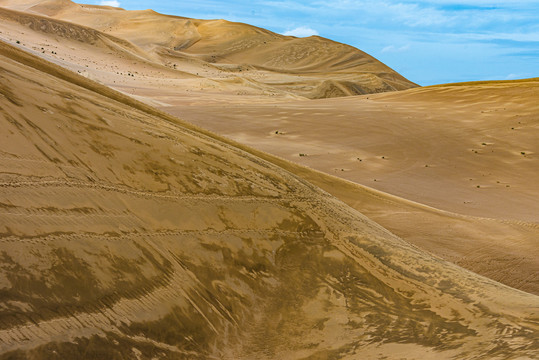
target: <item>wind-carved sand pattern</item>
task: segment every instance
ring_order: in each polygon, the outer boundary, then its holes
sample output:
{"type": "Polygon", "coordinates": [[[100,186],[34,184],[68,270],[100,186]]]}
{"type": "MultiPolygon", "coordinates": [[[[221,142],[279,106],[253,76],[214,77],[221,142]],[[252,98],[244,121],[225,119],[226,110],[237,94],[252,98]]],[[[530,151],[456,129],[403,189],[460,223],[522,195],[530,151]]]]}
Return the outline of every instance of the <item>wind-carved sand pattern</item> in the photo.
{"type": "MultiPolygon", "coordinates": [[[[0,295],[0,359],[25,358],[152,358],[287,359],[318,358],[500,359],[511,358],[534,359],[539,349],[539,297],[514,289],[464,269],[410,244],[312,183],[350,194],[360,192],[360,200],[372,205],[377,197],[401,211],[421,207],[353,186],[210,133],[10,45],[0,42],[0,295]]],[[[44,2],[49,13],[74,3],[44,2]]],[[[329,110],[317,109],[322,119],[329,110]]]]}

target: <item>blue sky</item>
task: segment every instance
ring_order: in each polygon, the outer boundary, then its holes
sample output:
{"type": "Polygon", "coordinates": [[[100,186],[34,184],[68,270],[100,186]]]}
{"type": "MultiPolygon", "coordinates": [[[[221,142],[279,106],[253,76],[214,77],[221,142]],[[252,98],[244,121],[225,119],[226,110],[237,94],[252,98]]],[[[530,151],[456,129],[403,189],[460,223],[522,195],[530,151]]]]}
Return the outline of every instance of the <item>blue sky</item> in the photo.
{"type": "Polygon", "coordinates": [[[178,0],[162,0],[158,2],[144,0],[80,1],[79,2],[120,6],[128,10],[149,8],[162,13],[205,19],[223,18],[227,20],[243,22],[269,29],[277,33],[304,36],[315,34],[354,46],[377,58],[411,80],[421,85],[477,80],[510,79],[539,77],[539,0],[490,1],[484,0],[435,0],[431,1],[409,0],[340,0],[330,1],[260,0],[231,0],[227,1],[207,0],[184,1],[178,0]]]}

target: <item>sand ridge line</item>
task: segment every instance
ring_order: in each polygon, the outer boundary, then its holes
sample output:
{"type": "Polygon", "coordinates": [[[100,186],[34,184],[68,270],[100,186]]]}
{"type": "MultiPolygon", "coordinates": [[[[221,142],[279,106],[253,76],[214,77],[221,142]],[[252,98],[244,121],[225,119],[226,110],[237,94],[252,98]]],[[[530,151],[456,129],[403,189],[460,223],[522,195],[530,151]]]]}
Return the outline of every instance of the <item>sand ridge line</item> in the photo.
{"type": "Polygon", "coordinates": [[[52,234],[42,234],[31,236],[19,236],[10,234],[3,237],[0,233],[0,241],[9,242],[18,242],[22,241],[35,242],[41,242],[45,243],[48,240],[73,239],[74,237],[87,238],[96,238],[101,239],[106,238],[110,240],[129,239],[136,237],[158,237],[171,236],[196,235],[226,235],[231,234],[235,235],[250,234],[266,235],[268,234],[284,236],[293,236],[304,237],[323,234],[318,230],[306,231],[299,231],[275,229],[225,229],[221,230],[211,229],[204,230],[167,230],[147,232],[136,231],[116,233],[112,234],[108,232],[100,234],[98,233],[81,233],[77,234],[71,233],[60,234],[56,233],[52,234]]]}
{"type": "MultiPolygon", "coordinates": [[[[347,179],[335,176],[335,175],[311,168],[306,168],[303,164],[294,163],[289,160],[275,156],[275,158],[290,164],[293,164],[294,168],[298,168],[302,171],[308,170],[310,172],[334,179],[336,181],[345,183],[350,186],[354,187],[383,203],[396,206],[403,205],[446,216],[455,218],[478,221],[482,221],[502,223],[510,225],[514,225],[523,226],[535,229],[539,229],[539,223],[523,221],[524,220],[502,219],[462,214],[441,209],[412,200],[405,198],[364,185],[347,179]]],[[[287,169],[293,174],[294,170],[287,169]]]]}
{"type": "Polygon", "coordinates": [[[112,191],[135,196],[167,199],[172,200],[181,200],[186,199],[210,201],[222,200],[225,201],[266,201],[270,202],[275,201],[303,200],[297,197],[272,197],[241,195],[237,195],[231,196],[210,194],[212,195],[188,195],[177,193],[171,195],[148,191],[132,190],[124,187],[111,185],[106,185],[95,183],[80,182],[58,181],[50,180],[52,181],[7,182],[0,183],[0,187],[8,188],[11,187],[63,187],[88,188],[112,191]]]}
{"type": "MultiPolygon", "coordinates": [[[[380,191],[365,185],[352,182],[345,179],[340,179],[349,182],[369,192],[371,196],[376,197],[381,202],[393,205],[405,204],[411,206],[450,217],[468,220],[479,221],[502,223],[504,224],[522,226],[534,229],[539,229],[539,223],[513,219],[499,219],[495,218],[463,214],[441,209],[388,193],[380,191]]],[[[326,175],[332,176],[330,173],[326,175]]]]}

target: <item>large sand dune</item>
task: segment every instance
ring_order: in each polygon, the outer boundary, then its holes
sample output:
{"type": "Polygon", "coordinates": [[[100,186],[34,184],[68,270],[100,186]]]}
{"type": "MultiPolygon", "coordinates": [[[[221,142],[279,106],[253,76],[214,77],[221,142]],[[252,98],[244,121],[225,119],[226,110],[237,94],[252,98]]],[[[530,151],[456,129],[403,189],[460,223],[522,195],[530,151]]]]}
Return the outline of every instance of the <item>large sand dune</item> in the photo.
{"type": "MultiPolygon", "coordinates": [[[[367,54],[355,48],[319,37],[299,38],[281,35],[245,24],[233,23],[223,20],[198,20],[159,14],[151,10],[136,11],[76,4],[66,0],[36,1],[26,2],[2,0],[4,26],[10,30],[6,33],[31,47],[40,48],[35,35],[27,36],[28,27],[44,36],[38,42],[55,48],[58,39],[89,43],[78,34],[89,28],[100,33],[100,37],[108,39],[115,38],[132,45],[135,54],[149,61],[122,62],[120,66],[112,66],[126,55],[111,46],[105,51],[69,51],[69,47],[63,46],[55,58],[71,64],[90,65],[93,69],[108,72],[101,77],[104,82],[111,82],[111,76],[129,72],[139,78],[155,78],[156,82],[165,77],[184,78],[180,73],[187,72],[196,78],[201,87],[226,89],[235,94],[248,94],[284,97],[295,97],[322,98],[405,89],[417,86],[367,54]],[[70,31],[56,31],[52,34],[48,29],[66,27],[65,21],[69,22],[70,31]],[[116,60],[111,63],[95,57],[107,57],[112,52],[116,60]],[[21,22],[21,15],[7,10],[24,11],[25,17],[21,22]],[[171,75],[169,69],[177,70],[171,75]]],[[[175,85],[183,90],[192,87],[194,82],[177,81],[175,85]]]]}
{"type": "Polygon", "coordinates": [[[2,305],[0,345],[4,358],[20,356],[45,357],[113,356],[221,357],[230,358],[304,358],[309,356],[378,358],[382,356],[416,358],[533,356],[537,348],[537,296],[516,291],[424,253],[397,238],[341,202],[286,171],[148,107],[6,45],[1,45],[2,105],[2,305]]]}
{"type": "Polygon", "coordinates": [[[0,358],[195,358],[512,359],[535,359],[539,350],[539,309],[537,189],[537,81],[458,84],[336,99],[305,100],[413,87],[409,82],[361,51],[320,38],[296,39],[242,24],[171,17],[148,11],[133,12],[61,1],[0,1],[0,76],[0,358]]]}
{"type": "MultiPolygon", "coordinates": [[[[167,45],[161,37],[170,32],[177,22],[192,20],[162,15],[149,11],[135,12],[54,2],[63,15],[54,15],[96,27],[100,30],[30,13],[1,9],[3,38],[35,54],[211,130],[278,156],[342,178],[440,210],[442,215],[433,222],[431,209],[408,211],[385,205],[394,200],[383,199],[371,206],[358,195],[340,198],[403,238],[457,264],[513,287],[539,294],[539,247],[537,241],[538,188],[535,179],[539,167],[536,156],[537,81],[450,85],[358,97],[301,102],[300,91],[284,91],[258,80],[273,77],[297,90],[302,88],[292,70],[269,71],[244,65],[225,64],[191,56],[188,52],[192,47],[213,46],[255,36],[280,36],[245,25],[215,21],[199,26],[214,28],[215,34],[182,48],[182,61],[175,69],[161,56],[167,45]],[[106,28],[106,20],[115,24],[113,28],[106,28]],[[164,24],[156,26],[156,18],[164,24]]],[[[321,96],[346,95],[352,83],[336,82],[330,79],[320,85],[321,96]]],[[[312,66],[327,70],[317,54],[311,58],[312,66]]],[[[293,39],[279,43],[283,48],[296,41],[321,42],[315,39],[293,39]]],[[[331,183],[323,188],[335,194],[346,194],[331,183]]],[[[256,58],[238,50],[235,57],[256,58]]],[[[229,44],[220,48],[225,52],[231,49],[229,44]]],[[[30,9],[28,4],[17,9],[30,9]]]]}

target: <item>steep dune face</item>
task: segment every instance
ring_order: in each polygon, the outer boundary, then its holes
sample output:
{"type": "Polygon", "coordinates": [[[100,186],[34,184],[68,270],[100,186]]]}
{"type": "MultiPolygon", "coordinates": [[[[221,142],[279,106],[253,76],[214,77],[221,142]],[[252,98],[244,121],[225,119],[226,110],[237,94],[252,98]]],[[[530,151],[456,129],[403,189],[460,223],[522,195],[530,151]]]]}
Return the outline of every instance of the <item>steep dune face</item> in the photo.
{"type": "Polygon", "coordinates": [[[537,351],[539,297],[513,290],[417,250],[324,192],[284,170],[251,154],[254,150],[240,148],[105,87],[0,42],[0,137],[0,277],[1,281],[0,344],[1,358],[84,358],[138,357],[143,358],[266,358],[351,357],[367,359],[387,358],[533,358],[537,351]]]}
{"type": "Polygon", "coordinates": [[[198,20],[159,14],[150,10],[136,11],[76,4],[66,0],[35,1],[22,4],[16,1],[2,0],[0,5],[6,8],[42,15],[83,25],[131,43],[152,58],[159,67],[163,65],[211,79],[218,79],[224,76],[243,78],[254,85],[246,87],[256,90],[263,88],[266,93],[273,92],[281,96],[292,95],[313,98],[324,96],[342,96],[407,89],[417,86],[374,58],[355,48],[319,37],[297,38],[281,35],[245,24],[228,22],[224,20],[198,20]],[[322,91],[318,89],[326,86],[329,79],[339,88],[346,88],[346,91],[322,91]]]}

